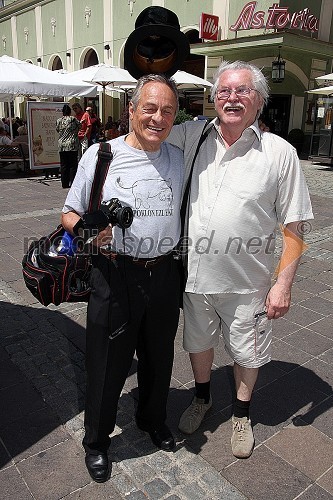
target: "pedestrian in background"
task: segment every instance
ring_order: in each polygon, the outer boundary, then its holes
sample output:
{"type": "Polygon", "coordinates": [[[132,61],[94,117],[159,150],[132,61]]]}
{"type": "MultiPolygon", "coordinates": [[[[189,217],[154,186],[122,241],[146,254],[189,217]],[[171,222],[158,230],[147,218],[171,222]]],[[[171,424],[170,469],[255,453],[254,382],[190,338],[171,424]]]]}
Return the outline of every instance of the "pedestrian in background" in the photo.
{"type": "Polygon", "coordinates": [[[79,133],[79,138],[81,146],[81,157],[89,147],[89,142],[91,134],[92,126],[92,122],[91,118],[90,113],[93,109],[91,107],[87,107],[80,120],[81,126],[79,133]]]}
{"type": "Polygon", "coordinates": [[[84,112],[80,103],[77,102],[72,105],[72,110],[74,111],[76,119],[80,122],[84,114],[84,112]]]}
{"type": "Polygon", "coordinates": [[[111,140],[116,138],[119,137],[120,134],[116,122],[113,122],[111,126],[105,131],[105,136],[107,140],[111,140]]]}
{"type": "Polygon", "coordinates": [[[18,134],[14,139],[13,143],[11,144],[16,145],[21,144],[24,153],[27,159],[28,157],[29,159],[29,145],[28,147],[29,142],[27,126],[25,125],[21,125],[17,130],[18,134]]]}
{"type": "Polygon", "coordinates": [[[101,126],[102,125],[100,120],[96,113],[92,108],[93,107],[87,107],[86,110],[89,114],[91,122],[91,127],[90,136],[88,142],[88,147],[97,142],[98,143],[101,126]]]}
{"type": "Polygon", "coordinates": [[[72,184],[77,171],[78,163],[78,152],[80,145],[78,134],[81,127],[80,121],[71,115],[71,107],[67,103],[62,108],[63,116],[56,121],[56,129],[59,134],[58,145],[58,149],[60,157],[60,169],[62,188],[69,188],[72,184]]]}

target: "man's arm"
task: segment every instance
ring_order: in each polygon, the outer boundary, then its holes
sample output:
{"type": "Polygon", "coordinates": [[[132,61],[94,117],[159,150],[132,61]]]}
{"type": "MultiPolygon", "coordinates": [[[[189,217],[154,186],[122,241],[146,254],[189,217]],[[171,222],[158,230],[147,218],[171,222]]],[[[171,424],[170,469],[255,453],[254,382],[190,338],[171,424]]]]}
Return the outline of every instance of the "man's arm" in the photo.
{"type": "Polygon", "coordinates": [[[305,249],[305,245],[303,241],[303,236],[298,230],[302,223],[301,221],[288,223],[283,231],[283,249],[277,272],[277,278],[275,283],[270,290],[266,299],[267,319],[276,319],[285,315],[289,310],[291,299],[291,290],[293,282],[300,259],[305,249]]]}
{"type": "MultiPolygon", "coordinates": [[[[61,218],[61,222],[65,230],[70,233],[74,235],[73,227],[82,219],[75,211],[71,211],[66,213],[62,213],[61,218]]],[[[101,230],[98,234],[92,241],[93,245],[98,247],[104,246],[111,243],[112,237],[112,226],[108,225],[105,229],[101,230]]],[[[80,235],[80,231],[75,235],[83,236],[83,229],[80,235]]]]}

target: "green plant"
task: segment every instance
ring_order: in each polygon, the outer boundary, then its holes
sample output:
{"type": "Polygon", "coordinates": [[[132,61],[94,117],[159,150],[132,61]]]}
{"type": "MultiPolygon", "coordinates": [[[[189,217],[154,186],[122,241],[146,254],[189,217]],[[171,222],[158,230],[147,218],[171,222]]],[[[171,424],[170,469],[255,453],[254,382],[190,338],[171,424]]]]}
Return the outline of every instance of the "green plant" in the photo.
{"type": "Polygon", "coordinates": [[[178,124],[182,123],[186,121],[193,120],[193,116],[192,115],[187,113],[186,110],[187,109],[180,109],[177,114],[175,119],[174,124],[178,124]]]}

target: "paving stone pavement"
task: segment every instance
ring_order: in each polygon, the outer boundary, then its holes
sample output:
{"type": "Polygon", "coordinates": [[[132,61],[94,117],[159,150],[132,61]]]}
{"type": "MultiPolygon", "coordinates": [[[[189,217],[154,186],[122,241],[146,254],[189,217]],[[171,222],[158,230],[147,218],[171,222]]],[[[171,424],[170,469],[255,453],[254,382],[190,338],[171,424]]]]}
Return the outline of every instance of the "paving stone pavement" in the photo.
{"type": "Polygon", "coordinates": [[[176,452],[168,453],[157,450],[145,433],[138,430],[132,420],[136,401],[136,363],[135,359],[120,399],[117,426],[112,438],[110,452],[113,468],[111,480],[103,484],[95,484],[86,472],[81,441],[83,433],[85,325],[86,304],[80,304],[42,307],[24,286],[20,264],[23,252],[30,240],[48,233],[59,223],[59,215],[66,192],[57,179],[44,180],[42,176],[25,178],[0,169],[0,300],[1,322],[0,345],[0,498],[4,500],[89,499],[210,499],[266,499],[329,499],[333,497],[333,393],[332,389],[333,337],[332,319],[333,309],[333,226],[332,221],[333,169],[303,161],[302,166],[308,181],[316,217],[306,238],[308,249],[302,259],[293,289],[293,305],[286,317],[275,322],[272,363],[262,368],[254,394],[251,414],[256,440],[254,453],[249,460],[236,460],[230,452],[230,419],[233,394],[231,362],[221,345],[216,351],[212,381],[213,406],[199,430],[194,435],[186,437],[177,430],[178,419],[192,398],[193,376],[187,354],[181,349],[182,317],[180,321],[175,344],[175,360],[169,400],[168,422],[177,439],[176,452]]]}

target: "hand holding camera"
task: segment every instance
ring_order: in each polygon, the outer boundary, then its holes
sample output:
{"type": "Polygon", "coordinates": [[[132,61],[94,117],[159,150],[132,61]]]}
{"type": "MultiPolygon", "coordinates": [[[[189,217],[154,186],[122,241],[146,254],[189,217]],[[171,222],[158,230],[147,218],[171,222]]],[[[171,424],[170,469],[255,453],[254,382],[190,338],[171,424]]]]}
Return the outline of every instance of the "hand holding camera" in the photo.
{"type": "Polygon", "coordinates": [[[73,229],[74,234],[78,235],[83,238],[84,244],[93,242],[94,245],[101,246],[108,244],[112,237],[112,226],[118,226],[124,230],[129,227],[130,227],[133,221],[133,210],[129,207],[123,207],[118,198],[113,198],[110,200],[102,203],[99,210],[93,212],[85,213],[73,229]]]}
{"type": "Polygon", "coordinates": [[[82,217],[84,228],[91,228],[100,230],[106,228],[110,223],[112,226],[116,225],[124,229],[130,227],[133,221],[133,210],[129,207],[123,207],[120,202],[118,198],[113,198],[106,202],[102,202],[100,209],[94,212],[89,213],[85,213],[82,217]]]}

